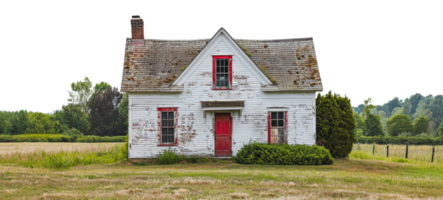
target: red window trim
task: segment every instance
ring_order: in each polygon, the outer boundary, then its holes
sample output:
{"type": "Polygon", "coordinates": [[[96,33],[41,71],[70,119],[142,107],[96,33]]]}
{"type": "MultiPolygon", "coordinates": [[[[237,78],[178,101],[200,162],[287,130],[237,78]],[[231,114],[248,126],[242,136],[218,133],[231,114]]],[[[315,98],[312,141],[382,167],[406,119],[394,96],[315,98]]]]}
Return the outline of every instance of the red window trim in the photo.
{"type": "Polygon", "coordinates": [[[158,108],[158,111],[165,111],[163,112],[170,111],[177,111],[177,108],[158,108]]]}
{"type": "Polygon", "coordinates": [[[268,144],[271,144],[271,134],[270,136],[271,132],[271,112],[284,112],[285,126],[285,141],[286,145],[288,143],[287,138],[287,121],[288,123],[287,116],[287,111],[268,111],[268,144]]]}
{"type": "Polygon", "coordinates": [[[158,112],[158,129],[160,136],[160,144],[156,145],[159,146],[178,146],[178,134],[176,134],[178,130],[178,124],[177,126],[178,120],[177,111],[177,107],[169,107],[167,108],[157,108],[158,112]],[[174,143],[167,143],[163,144],[161,143],[162,139],[162,134],[161,117],[161,113],[163,112],[174,112],[174,143]]]}
{"type": "Polygon", "coordinates": [[[212,90],[232,90],[232,56],[228,55],[221,56],[217,55],[218,56],[213,56],[213,83],[212,90]],[[230,88],[216,88],[215,82],[216,78],[216,59],[229,59],[229,76],[230,88]]]}

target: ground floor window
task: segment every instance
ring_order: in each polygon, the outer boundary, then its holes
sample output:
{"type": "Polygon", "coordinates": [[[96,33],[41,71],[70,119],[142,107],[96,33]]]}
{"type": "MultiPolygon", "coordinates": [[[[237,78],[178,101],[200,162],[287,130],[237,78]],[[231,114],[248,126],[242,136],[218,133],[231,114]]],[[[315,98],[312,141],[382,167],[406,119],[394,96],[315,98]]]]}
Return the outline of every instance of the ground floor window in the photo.
{"type": "Polygon", "coordinates": [[[161,138],[160,140],[162,145],[172,145],[176,144],[176,133],[175,135],[176,129],[176,108],[160,108],[158,109],[159,113],[159,130],[161,134],[161,138]]]}
{"type": "Polygon", "coordinates": [[[286,126],[287,122],[286,113],[285,111],[280,111],[276,112],[269,112],[268,121],[268,143],[287,143],[286,130],[286,126]]]}

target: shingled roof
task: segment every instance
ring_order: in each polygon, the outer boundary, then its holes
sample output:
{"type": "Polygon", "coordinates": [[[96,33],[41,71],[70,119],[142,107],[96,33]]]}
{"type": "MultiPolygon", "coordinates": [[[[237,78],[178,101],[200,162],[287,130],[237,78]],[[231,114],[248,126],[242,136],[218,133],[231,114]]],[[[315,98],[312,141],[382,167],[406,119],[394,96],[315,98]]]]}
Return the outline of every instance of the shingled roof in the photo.
{"type": "MultiPolygon", "coordinates": [[[[141,45],[133,45],[132,38],[126,39],[125,57],[121,90],[123,92],[183,92],[183,85],[173,85],[171,84],[182,72],[203,49],[210,41],[210,39],[192,40],[161,40],[145,39],[141,45]]],[[[261,68],[268,77],[276,81],[274,85],[262,85],[262,91],[322,91],[322,85],[320,76],[312,38],[302,38],[298,39],[264,40],[255,40],[233,39],[257,66],[261,68]]]]}

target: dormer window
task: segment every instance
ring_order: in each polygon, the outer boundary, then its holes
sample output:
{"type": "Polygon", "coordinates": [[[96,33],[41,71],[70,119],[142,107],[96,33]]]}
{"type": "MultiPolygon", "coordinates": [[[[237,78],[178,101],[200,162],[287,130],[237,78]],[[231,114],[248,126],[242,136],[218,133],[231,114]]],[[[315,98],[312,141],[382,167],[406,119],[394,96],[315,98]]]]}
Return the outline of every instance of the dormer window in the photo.
{"type": "Polygon", "coordinates": [[[213,56],[213,89],[220,90],[230,90],[232,87],[232,56],[213,56]]]}

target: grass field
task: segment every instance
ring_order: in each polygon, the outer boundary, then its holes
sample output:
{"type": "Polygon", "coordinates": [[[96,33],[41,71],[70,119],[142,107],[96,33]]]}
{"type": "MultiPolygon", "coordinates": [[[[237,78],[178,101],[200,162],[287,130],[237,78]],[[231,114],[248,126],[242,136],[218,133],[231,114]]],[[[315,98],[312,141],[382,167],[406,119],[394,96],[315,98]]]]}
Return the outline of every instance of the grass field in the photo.
{"type": "MultiPolygon", "coordinates": [[[[406,163],[401,163],[393,158],[375,157],[362,151],[354,151],[349,159],[336,159],[335,165],[319,166],[275,166],[241,165],[227,161],[218,161],[196,164],[156,165],[140,166],[122,162],[107,164],[81,165],[75,166],[68,170],[59,170],[37,167],[32,168],[19,166],[15,163],[1,162],[0,167],[0,199],[267,199],[271,198],[280,199],[430,199],[443,199],[443,168],[435,164],[411,160],[406,163]]],[[[84,151],[90,151],[96,147],[83,146],[84,151]]],[[[111,151],[116,147],[110,146],[111,151]]]]}

